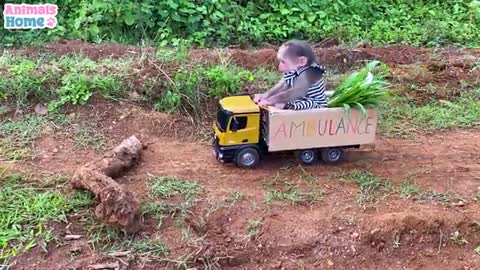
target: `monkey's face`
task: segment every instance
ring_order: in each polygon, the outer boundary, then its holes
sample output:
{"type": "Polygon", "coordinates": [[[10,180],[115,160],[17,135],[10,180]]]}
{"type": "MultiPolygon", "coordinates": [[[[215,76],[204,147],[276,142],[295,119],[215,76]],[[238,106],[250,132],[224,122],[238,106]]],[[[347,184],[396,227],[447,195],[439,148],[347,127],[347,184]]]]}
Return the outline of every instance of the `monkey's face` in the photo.
{"type": "Polygon", "coordinates": [[[285,73],[297,69],[302,66],[306,65],[307,62],[305,57],[293,57],[288,54],[288,47],[285,47],[281,46],[277,54],[277,56],[279,63],[278,68],[280,72],[285,73]]]}

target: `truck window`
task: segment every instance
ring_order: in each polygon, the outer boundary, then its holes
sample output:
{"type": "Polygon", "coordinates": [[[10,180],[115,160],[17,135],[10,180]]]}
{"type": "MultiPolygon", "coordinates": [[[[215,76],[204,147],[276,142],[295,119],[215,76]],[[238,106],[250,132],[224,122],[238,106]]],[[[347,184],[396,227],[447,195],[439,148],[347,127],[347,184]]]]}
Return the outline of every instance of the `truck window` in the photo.
{"type": "Polygon", "coordinates": [[[247,117],[245,116],[240,116],[242,117],[237,116],[233,116],[232,119],[231,123],[230,130],[240,130],[246,128],[247,124],[247,117]]]}

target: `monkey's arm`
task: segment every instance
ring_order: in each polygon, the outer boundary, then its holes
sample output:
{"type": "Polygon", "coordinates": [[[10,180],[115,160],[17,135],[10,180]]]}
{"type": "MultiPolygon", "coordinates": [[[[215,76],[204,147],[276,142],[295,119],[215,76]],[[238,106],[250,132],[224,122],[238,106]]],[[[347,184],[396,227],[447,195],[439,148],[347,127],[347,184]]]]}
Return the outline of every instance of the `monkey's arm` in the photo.
{"type": "Polygon", "coordinates": [[[294,85],[287,89],[283,91],[274,94],[268,97],[267,103],[269,104],[286,103],[296,100],[300,98],[305,97],[311,84],[310,85],[310,81],[306,78],[304,77],[300,77],[295,81],[294,85]]]}
{"type": "Polygon", "coordinates": [[[283,80],[284,79],[280,80],[279,80],[275,86],[274,86],[269,90],[262,95],[264,97],[261,99],[266,99],[283,91],[287,89],[287,86],[283,80]]]}

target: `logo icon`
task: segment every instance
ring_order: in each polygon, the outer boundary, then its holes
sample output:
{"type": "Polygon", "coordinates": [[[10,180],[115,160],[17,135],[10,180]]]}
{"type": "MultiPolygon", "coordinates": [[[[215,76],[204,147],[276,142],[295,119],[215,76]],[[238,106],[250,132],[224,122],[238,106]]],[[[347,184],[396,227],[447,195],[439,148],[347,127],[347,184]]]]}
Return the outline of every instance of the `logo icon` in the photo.
{"type": "Polygon", "coordinates": [[[52,28],[56,27],[57,23],[56,15],[58,14],[58,9],[57,5],[53,4],[40,4],[36,5],[24,4],[5,4],[3,13],[4,17],[4,29],[35,29],[52,28]]]}

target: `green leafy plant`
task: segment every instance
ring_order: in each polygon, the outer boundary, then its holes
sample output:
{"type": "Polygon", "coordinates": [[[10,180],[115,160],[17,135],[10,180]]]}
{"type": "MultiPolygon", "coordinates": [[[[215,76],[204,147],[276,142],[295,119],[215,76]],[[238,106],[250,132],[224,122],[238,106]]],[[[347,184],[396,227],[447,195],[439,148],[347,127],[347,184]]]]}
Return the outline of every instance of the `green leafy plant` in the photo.
{"type": "Polygon", "coordinates": [[[387,96],[388,92],[386,91],[388,84],[384,77],[388,73],[388,69],[386,65],[382,64],[378,61],[372,61],[365,66],[361,71],[355,72],[343,81],[338,86],[328,101],[328,107],[344,107],[347,112],[353,107],[360,109],[365,116],[366,112],[366,107],[380,107],[387,96]],[[374,69],[379,66],[381,68],[379,72],[374,72],[374,69]]]}
{"type": "Polygon", "coordinates": [[[61,99],[51,102],[48,106],[48,111],[55,111],[60,107],[68,103],[75,105],[77,104],[82,105],[86,104],[86,103],[93,94],[92,89],[91,82],[87,76],[82,74],[74,74],[73,72],[69,73],[62,78],[62,86],[57,91],[57,92],[61,99]]]}

